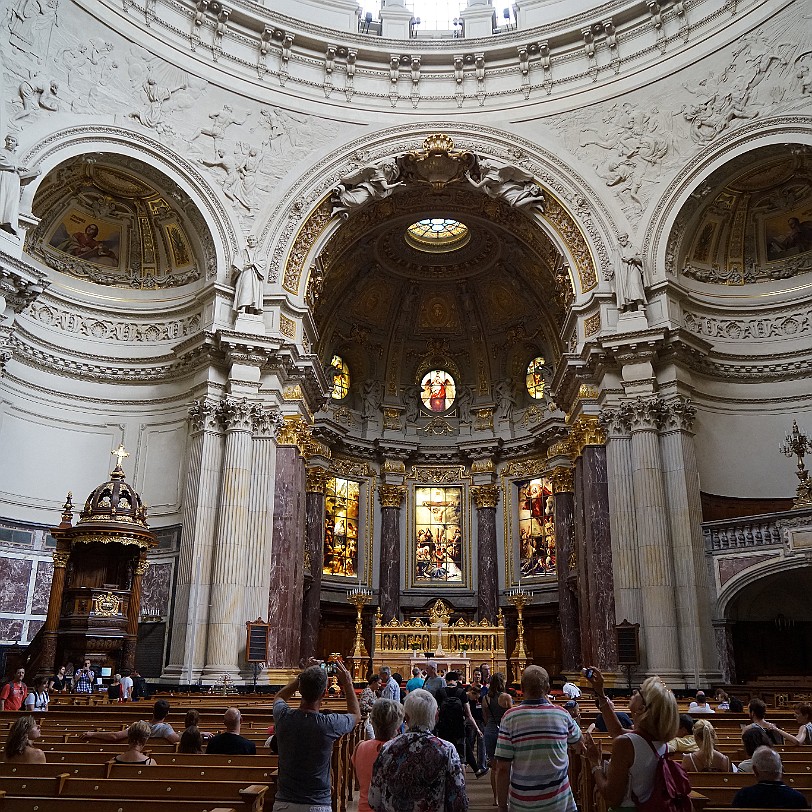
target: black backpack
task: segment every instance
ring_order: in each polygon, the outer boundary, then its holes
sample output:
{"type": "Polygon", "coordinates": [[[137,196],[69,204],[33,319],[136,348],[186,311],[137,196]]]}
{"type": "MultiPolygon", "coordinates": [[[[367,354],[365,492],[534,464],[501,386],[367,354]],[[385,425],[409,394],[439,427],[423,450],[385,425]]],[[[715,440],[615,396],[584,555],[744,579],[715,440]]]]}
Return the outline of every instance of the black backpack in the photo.
{"type": "Polygon", "coordinates": [[[449,741],[455,741],[465,736],[465,717],[462,700],[460,694],[465,692],[458,686],[444,689],[445,698],[441,701],[436,729],[437,735],[449,741]]]}

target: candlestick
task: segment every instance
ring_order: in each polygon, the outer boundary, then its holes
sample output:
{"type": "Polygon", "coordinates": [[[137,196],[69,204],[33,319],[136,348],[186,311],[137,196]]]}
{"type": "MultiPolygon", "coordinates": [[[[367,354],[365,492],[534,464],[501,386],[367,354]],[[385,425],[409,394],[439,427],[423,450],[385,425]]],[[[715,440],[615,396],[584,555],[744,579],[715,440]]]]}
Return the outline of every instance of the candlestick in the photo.
{"type": "Polygon", "coordinates": [[[363,607],[372,599],[372,590],[359,586],[348,591],[347,596],[348,601],[355,606],[357,611],[356,630],[354,648],[350,658],[353,666],[353,677],[357,682],[363,679],[364,666],[369,657],[362,635],[362,617],[363,607]]]}

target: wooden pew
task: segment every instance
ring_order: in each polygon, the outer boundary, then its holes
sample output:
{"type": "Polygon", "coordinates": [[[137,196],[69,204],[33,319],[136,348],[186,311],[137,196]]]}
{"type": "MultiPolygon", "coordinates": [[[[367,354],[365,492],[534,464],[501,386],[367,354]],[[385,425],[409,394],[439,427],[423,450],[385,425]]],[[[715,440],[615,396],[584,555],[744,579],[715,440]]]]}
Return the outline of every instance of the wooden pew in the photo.
{"type": "MultiPolygon", "coordinates": [[[[144,812],[144,799],[79,799],[59,797],[9,797],[0,792],[0,812],[144,812]]],[[[154,800],[149,802],[149,812],[238,812],[237,808],[201,800],[193,801],[177,801],[154,800]]]]}

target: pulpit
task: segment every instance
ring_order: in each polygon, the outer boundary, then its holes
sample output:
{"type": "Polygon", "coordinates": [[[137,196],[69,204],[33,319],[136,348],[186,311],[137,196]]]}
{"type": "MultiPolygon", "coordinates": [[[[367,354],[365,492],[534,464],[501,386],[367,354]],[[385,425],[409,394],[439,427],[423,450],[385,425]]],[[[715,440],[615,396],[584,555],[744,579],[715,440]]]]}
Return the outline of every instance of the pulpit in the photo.
{"type": "Polygon", "coordinates": [[[140,605],[141,579],[148,566],[145,553],[158,543],[146,520],[146,510],[138,493],[126,482],[121,463],[127,452],[121,447],[113,453],[118,459],[108,481],[98,486],[87,499],[78,521],[74,527],[72,495],[68,493],[60,525],[51,531],[57,542],[54,558],[54,570],[46,622],[29,647],[25,666],[35,673],[54,673],[59,664],[67,661],[80,662],[88,658],[96,670],[106,666],[115,671],[134,668],[140,605]]]}

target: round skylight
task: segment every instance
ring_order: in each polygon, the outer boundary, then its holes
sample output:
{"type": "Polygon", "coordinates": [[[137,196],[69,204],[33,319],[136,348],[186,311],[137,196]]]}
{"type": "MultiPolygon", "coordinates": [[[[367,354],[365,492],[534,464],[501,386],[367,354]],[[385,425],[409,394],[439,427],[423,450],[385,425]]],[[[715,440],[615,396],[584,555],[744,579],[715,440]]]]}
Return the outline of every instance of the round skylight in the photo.
{"type": "Polygon", "coordinates": [[[414,248],[427,252],[447,252],[459,249],[468,243],[470,236],[469,228],[458,220],[447,218],[431,218],[418,221],[407,228],[405,238],[407,243],[414,248]]]}

